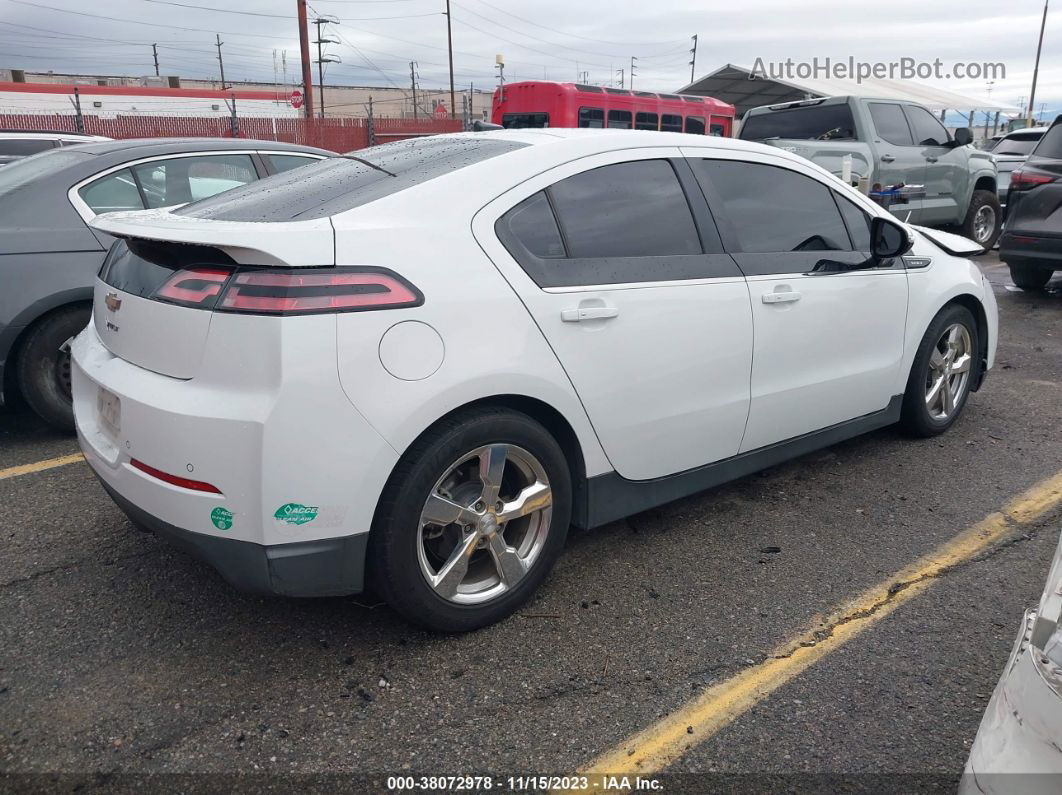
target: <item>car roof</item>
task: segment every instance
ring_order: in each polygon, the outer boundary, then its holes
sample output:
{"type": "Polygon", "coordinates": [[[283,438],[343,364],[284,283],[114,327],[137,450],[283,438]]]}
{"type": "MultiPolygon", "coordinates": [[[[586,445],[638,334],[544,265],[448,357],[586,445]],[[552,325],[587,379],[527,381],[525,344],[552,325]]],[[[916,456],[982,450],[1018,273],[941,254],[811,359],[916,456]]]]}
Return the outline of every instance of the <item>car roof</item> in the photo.
{"type": "Polygon", "coordinates": [[[302,152],[317,154],[324,156],[334,156],[335,152],[297,144],[265,140],[234,138],[155,138],[123,139],[108,141],[94,141],[77,145],[78,152],[94,155],[108,155],[116,153],[126,153],[131,159],[161,154],[223,150],[268,150],[302,152]]]}
{"type": "Polygon", "coordinates": [[[59,131],[35,130],[0,130],[0,138],[13,139],[49,140],[66,139],[82,139],[86,142],[107,141],[111,140],[110,138],[83,133],[59,131]]]}
{"type": "Polygon", "coordinates": [[[1050,127],[1048,126],[1037,126],[1035,127],[1031,127],[1013,130],[1002,137],[1005,138],[1015,135],[1031,133],[1045,134],[1050,127]]]}

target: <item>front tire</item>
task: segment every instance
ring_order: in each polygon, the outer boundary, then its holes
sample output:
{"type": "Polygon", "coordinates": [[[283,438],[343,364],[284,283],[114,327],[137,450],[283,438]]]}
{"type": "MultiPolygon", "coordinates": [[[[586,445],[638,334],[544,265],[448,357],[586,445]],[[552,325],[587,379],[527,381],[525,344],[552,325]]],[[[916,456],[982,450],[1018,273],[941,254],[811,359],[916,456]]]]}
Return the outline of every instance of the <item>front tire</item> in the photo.
{"type": "Polygon", "coordinates": [[[572,486],[566,456],[547,430],[526,414],[492,407],[468,410],[438,423],[413,444],[399,463],[385,489],[374,521],[368,562],[375,589],[403,618],[433,631],[464,633],[505,619],[523,605],[543,581],[563,550],[571,514],[572,486]]]}
{"type": "Polygon", "coordinates": [[[992,191],[982,190],[975,190],[972,196],[971,202],[961,228],[962,234],[982,246],[987,250],[992,250],[1002,230],[1002,213],[998,195],[992,191]]]}
{"type": "Polygon", "coordinates": [[[1010,275],[1015,285],[1025,291],[1040,291],[1048,284],[1054,272],[1050,269],[1036,267],[1031,264],[1009,264],[1010,275]]]}
{"type": "Polygon", "coordinates": [[[48,424],[59,430],[70,431],[74,430],[70,375],[70,353],[61,349],[65,342],[82,331],[88,325],[92,310],[87,306],[69,306],[54,312],[31,328],[18,354],[17,380],[20,392],[31,409],[48,424]]]}
{"type": "Polygon", "coordinates": [[[944,308],[932,321],[918,348],[906,388],[901,415],[901,426],[916,436],[929,437],[939,435],[951,427],[961,414],[973,385],[977,383],[981,367],[980,346],[977,325],[970,311],[964,306],[953,304],[944,308]]]}

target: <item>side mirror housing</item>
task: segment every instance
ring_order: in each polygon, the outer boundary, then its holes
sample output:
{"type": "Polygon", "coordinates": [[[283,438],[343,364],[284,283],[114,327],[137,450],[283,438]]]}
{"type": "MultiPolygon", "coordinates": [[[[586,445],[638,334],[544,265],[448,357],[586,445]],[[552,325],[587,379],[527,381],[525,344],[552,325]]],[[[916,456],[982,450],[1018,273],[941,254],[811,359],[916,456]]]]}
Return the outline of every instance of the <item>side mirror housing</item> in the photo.
{"type": "Polygon", "coordinates": [[[955,129],[954,138],[954,142],[957,147],[965,146],[973,142],[973,136],[971,130],[965,127],[955,129]]]}
{"type": "Polygon", "coordinates": [[[871,253],[876,260],[884,260],[901,256],[911,249],[913,245],[913,240],[907,229],[899,223],[883,217],[873,217],[871,225],[871,253]]]}

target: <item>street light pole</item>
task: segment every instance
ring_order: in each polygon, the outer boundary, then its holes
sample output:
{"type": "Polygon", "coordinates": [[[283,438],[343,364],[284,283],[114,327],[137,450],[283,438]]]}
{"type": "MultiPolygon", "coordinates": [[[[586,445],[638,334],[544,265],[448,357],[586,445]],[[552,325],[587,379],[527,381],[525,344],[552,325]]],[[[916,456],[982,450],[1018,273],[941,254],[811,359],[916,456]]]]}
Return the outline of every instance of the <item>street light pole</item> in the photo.
{"type": "Polygon", "coordinates": [[[296,0],[300,42],[302,80],[304,97],[304,114],[307,119],[313,120],[313,90],[307,21],[307,7],[306,0],[296,0]]]}
{"type": "Polygon", "coordinates": [[[1049,0],[1045,0],[1044,8],[1037,49],[1031,90],[1027,115],[1027,125],[1031,127],[1034,123],[1033,111],[1038,77],[1038,70],[1040,59],[1048,9],[1049,0]]]}
{"type": "Polygon", "coordinates": [[[453,61],[452,38],[451,13],[450,0],[446,0],[447,35],[448,45],[449,73],[451,106],[450,104],[451,119],[456,118],[454,76],[453,61]]]}

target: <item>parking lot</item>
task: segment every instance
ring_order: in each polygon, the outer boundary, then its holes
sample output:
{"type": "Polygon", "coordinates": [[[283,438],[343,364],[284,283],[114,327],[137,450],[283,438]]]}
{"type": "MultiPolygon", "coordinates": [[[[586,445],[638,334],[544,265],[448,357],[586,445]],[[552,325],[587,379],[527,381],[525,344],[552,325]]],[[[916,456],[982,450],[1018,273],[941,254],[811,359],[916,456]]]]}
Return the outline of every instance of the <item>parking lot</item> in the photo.
{"type": "Polygon", "coordinates": [[[677,789],[707,773],[797,776],[844,773],[850,782],[905,790],[954,787],[989,696],[1005,664],[1025,607],[1037,600],[1062,524],[1062,433],[1062,280],[1044,295],[1016,292],[994,254],[981,258],[999,299],[1001,330],[996,366],[953,430],[937,439],[911,440],[889,428],[595,531],[572,533],[565,556],[535,600],[509,621],[466,636],[436,636],[413,629],[370,596],[300,601],[238,594],[209,568],[132,527],[79,460],[43,468],[34,465],[77,453],[76,440],[50,431],[17,405],[0,411],[0,492],[4,553],[0,558],[0,768],[11,774],[67,774],[69,785],[112,786],[116,774],[187,773],[341,774],[334,784],[399,775],[574,774],[608,753],[640,760],[676,710],[700,695],[776,660],[785,679],[725,708],[707,704],[684,729],[690,740],[656,772],[677,789]],[[864,621],[865,628],[796,671],[776,654],[841,608],[1000,510],[1010,511],[996,538],[972,549],[954,566],[933,570],[902,602],[826,623],[831,630],[864,621]]]}

